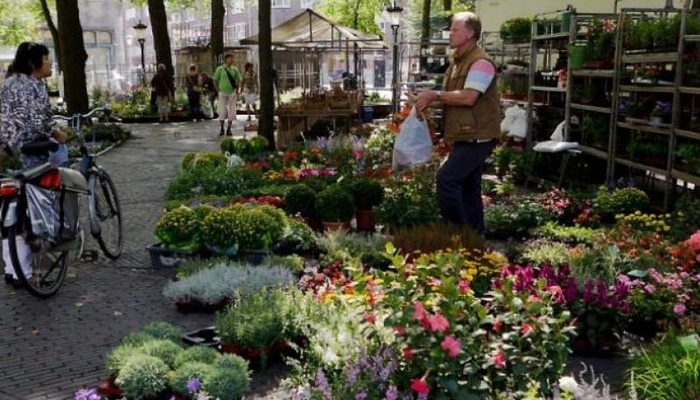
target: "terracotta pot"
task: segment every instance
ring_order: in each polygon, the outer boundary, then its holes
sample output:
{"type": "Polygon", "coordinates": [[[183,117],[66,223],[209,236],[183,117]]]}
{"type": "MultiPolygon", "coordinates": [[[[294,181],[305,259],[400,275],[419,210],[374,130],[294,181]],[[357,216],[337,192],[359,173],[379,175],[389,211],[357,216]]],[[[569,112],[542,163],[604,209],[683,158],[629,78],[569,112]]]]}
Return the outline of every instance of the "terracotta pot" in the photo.
{"type": "Polygon", "coordinates": [[[97,387],[97,392],[101,395],[107,397],[115,397],[119,398],[123,395],[123,391],[116,385],[115,380],[115,376],[111,376],[108,378],[103,378],[99,380],[97,387]]]}
{"type": "Polygon", "coordinates": [[[322,224],[324,232],[328,232],[342,230],[340,229],[346,230],[350,230],[350,224],[347,222],[331,222],[323,221],[322,224]]]}
{"type": "Polygon", "coordinates": [[[376,224],[372,210],[368,210],[356,209],[356,225],[357,231],[368,232],[375,232],[375,224],[376,224]]]}

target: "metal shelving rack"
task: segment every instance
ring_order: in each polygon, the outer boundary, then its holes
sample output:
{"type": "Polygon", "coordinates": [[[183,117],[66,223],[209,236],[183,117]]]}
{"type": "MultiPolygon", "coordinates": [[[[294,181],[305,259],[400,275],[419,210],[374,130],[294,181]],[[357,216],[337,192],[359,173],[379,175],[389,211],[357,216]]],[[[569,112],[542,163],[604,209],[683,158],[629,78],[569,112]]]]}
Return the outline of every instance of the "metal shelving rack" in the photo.
{"type": "MultiPolygon", "coordinates": [[[[694,141],[700,147],[700,124],[693,130],[681,126],[682,96],[694,97],[700,95],[700,87],[684,86],[684,58],[687,43],[700,41],[700,35],[686,35],[687,23],[690,16],[690,1],[686,0],[684,7],[677,9],[623,8],[619,16],[616,43],[616,65],[614,79],[614,91],[610,132],[608,171],[608,180],[616,179],[616,170],[621,166],[644,172],[652,182],[662,180],[664,185],[663,208],[667,209],[671,208],[676,189],[680,184],[686,188],[688,184],[700,185],[700,176],[675,168],[675,157],[679,137],[694,141]],[[651,14],[655,17],[680,15],[679,39],[676,52],[644,53],[634,54],[625,49],[624,37],[631,21],[646,18],[651,14]],[[636,99],[646,94],[659,98],[671,98],[672,110],[670,124],[659,126],[647,124],[621,121],[618,108],[621,98],[627,97],[636,99]],[[638,136],[649,133],[651,141],[658,136],[666,136],[660,140],[669,142],[665,158],[665,166],[651,165],[651,163],[624,157],[618,152],[618,142],[626,136],[638,136]],[[675,77],[671,85],[643,84],[634,81],[628,82],[628,68],[637,66],[671,67],[675,77]]],[[[690,113],[698,113],[698,109],[691,106],[690,113]]]]}

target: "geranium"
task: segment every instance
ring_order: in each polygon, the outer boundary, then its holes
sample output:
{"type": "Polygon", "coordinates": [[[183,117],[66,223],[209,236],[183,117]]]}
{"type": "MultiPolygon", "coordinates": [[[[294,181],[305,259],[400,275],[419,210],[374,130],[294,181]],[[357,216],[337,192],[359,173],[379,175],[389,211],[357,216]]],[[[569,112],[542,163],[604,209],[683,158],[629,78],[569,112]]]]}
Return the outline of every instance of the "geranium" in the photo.
{"type": "Polygon", "coordinates": [[[453,358],[459,354],[461,349],[461,345],[459,341],[452,336],[446,336],[441,343],[440,348],[448,353],[449,356],[453,358]]]}

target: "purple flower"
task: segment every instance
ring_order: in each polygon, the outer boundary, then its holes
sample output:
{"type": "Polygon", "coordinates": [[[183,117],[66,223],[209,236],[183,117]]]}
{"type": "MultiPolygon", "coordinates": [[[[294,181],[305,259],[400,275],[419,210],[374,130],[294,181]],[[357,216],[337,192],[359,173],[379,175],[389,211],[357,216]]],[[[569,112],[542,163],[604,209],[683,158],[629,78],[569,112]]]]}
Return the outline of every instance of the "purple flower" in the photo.
{"type": "Polygon", "coordinates": [[[200,390],[201,386],[202,386],[201,381],[197,378],[192,378],[187,382],[186,386],[187,390],[191,393],[195,393],[200,390]]]}
{"type": "Polygon", "coordinates": [[[91,389],[87,389],[85,388],[76,392],[74,396],[74,400],[100,400],[100,396],[98,395],[96,390],[95,388],[91,389]]]}
{"type": "Polygon", "coordinates": [[[355,395],[355,400],[366,400],[367,398],[367,393],[363,391],[362,391],[355,395]]]}
{"type": "Polygon", "coordinates": [[[397,386],[391,385],[386,392],[384,400],[396,400],[398,395],[398,391],[396,387],[397,386]]]}
{"type": "Polygon", "coordinates": [[[323,395],[324,400],[328,400],[332,399],[332,392],[328,381],[322,369],[318,369],[316,376],[315,381],[316,386],[320,389],[323,395]]]}

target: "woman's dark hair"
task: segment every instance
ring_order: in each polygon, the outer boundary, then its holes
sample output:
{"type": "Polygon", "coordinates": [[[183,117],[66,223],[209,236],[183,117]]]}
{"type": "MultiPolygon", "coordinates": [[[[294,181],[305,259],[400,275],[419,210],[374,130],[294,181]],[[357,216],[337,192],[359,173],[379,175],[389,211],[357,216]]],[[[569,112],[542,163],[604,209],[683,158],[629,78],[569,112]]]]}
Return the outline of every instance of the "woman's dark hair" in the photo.
{"type": "Polygon", "coordinates": [[[43,62],[43,57],[49,55],[49,50],[45,45],[32,42],[24,42],[18,46],[14,60],[12,65],[14,73],[20,73],[28,75],[32,74],[34,70],[42,68],[43,62]]]}

